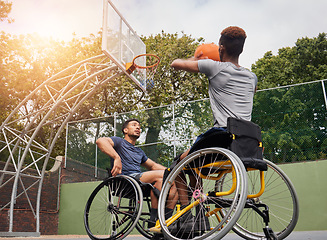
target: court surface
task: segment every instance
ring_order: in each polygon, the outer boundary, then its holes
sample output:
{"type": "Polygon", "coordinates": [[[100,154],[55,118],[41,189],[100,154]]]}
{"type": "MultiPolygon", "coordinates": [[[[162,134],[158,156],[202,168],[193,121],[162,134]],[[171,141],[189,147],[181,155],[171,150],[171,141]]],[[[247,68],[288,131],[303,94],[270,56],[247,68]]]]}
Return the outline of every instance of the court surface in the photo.
{"type": "MultiPolygon", "coordinates": [[[[326,240],[327,238],[327,231],[304,231],[302,232],[296,232],[290,233],[292,234],[285,239],[289,240],[326,240]]],[[[3,240],[16,240],[20,239],[31,240],[58,240],[62,239],[69,240],[89,240],[88,236],[82,235],[43,235],[39,237],[25,237],[7,238],[3,238],[3,240]]],[[[238,240],[243,239],[233,233],[232,233],[230,234],[229,234],[222,239],[226,240],[238,240]]],[[[147,238],[141,236],[131,235],[132,236],[128,236],[124,239],[131,240],[146,240],[147,238]]]]}

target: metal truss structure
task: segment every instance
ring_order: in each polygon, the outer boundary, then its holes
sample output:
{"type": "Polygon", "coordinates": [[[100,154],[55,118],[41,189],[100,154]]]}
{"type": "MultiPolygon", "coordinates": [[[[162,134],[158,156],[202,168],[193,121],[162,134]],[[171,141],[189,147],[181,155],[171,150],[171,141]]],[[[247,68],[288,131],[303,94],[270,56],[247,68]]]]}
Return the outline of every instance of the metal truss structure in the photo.
{"type": "Polygon", "coordinates": [[[0,207],[0,211],[4,210],[9,211],[8,223],[9,227],[8,233],[13,232],[14,218],[14,208],[17,199],[25,197],[36,221],[36,233],[40,233],[40,201],[43,179],[46,172],[46,168],[52,151],[58,138],[68,122],[76,112],[84,101],[90,97],[98,89],[105,84],[124,73],[104,54],[77,63],[46,80],[25,98],[6,119],[0,127],[0,153],[6,156],[4,167],[0,171],[0,191],[5,187],[12,187],[11,196],[5,204],[0,207]],[[30,192],[33,188],[38,189],[36,196],[30,192]]]}

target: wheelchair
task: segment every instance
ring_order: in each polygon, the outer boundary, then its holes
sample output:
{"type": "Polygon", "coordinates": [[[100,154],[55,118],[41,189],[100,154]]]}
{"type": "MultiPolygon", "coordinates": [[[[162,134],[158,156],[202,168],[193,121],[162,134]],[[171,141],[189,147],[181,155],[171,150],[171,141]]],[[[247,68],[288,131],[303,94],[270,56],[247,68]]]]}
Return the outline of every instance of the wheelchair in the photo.
{"type": "Polygon", "coordinates": [[[160,192],[152,184],[140,182],[132,177],[124,175],[117,175],[119,176],[106,178],[97,186],[91,194],[87,202],[84,213],[84,223],[86,231],[90,238],[94,240],[105,239],[111,240],[122,239],[125,237],[135,228],[146,238],[151,239],[155,234],[149,231],[148,226],[150,222],[150,212],[151,206],[150,191],[153,191],[158,199],[160,192]]]}
{"type": "Polygon", "coordinates": [[[229,117],[227,131],[214,131],[207,134],[191,148],[189,154],[181,161],[177,161],[167,170],[158,202],[158,220],[155,226],[151,228],[147,228],[149,216],[149,201],[143,199],[147,195],[143,184],[128,176],[121,176],[106,179],[93,191],[86,205],[84,216],[86,230],[91,239],[122,239],[130,233],[135,226],[141,234],[148,238],[152,238],[159,235],[166,239],[221,239],[232,230],[241,237],[245,239],[285,239],[294,229],[298,219],[299,209],[296,192],[291,182],[284,172],[276,165],[262,157],[263,150],[260,127],[251,122],[229,117]],[[169,219],[165,219],[165,211],[169,201],[168,197],[170,189],[174,183],[179,189],[179,195],[189,200],[187,205],[176,204],[173,214],[169,219]],[[142,210],[143,202],[148,202],[148,210],[142,210]]]}

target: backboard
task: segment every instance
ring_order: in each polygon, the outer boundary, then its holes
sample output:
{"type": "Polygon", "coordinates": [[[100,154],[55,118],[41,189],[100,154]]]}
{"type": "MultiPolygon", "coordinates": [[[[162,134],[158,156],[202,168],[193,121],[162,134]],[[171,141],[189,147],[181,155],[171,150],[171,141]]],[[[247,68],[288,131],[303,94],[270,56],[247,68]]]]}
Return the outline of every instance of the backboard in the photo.
{"type": "MultiPolygon", "coordinates": [[[[111,60],[115,62],[120,69],[129,77],[145,92],[146,86],[146,79],[141,77],[136,73],[134,72],[129,75],[126,71],[126,63],[132,62],[133,58],[138,55],[146,53],[146,46],[144,43],[132,28],[114,5],[111,0],[104,0],[103,13],[103,22],[102,45],[102,50],[111,60]]],[[[147,63],[143,63],[144,65],[147,63]]]]}

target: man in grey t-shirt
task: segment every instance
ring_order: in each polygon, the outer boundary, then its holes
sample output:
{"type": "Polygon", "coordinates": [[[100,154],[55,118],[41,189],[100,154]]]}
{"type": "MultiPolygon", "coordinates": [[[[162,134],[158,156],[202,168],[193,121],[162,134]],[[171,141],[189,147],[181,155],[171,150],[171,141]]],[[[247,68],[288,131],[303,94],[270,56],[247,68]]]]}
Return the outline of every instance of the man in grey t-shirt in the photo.
{"type": "Polygon", "coordinates": [[[244,68],[236,65],[230,62],[219,62],[208,59],[198,60],[198,66],[199,72],[203,73],[208,77],[209,83],[209,96],[211,107],[215,121],[214,126],[217,127],[227,127],[227,118],[232,117],[239,118],[250,121],[253,103],[253,97],[255,92],[257,81],[255,74],[244,68]]]}
{"type": "Polygon", "coordinates": [[[208,77],[209,83],[209,97],[214,119],[214,127],[227,127],[227,117],[234,117],[250,121],[253,103],[253,98],[257,83],[257,78],[255,74],[244,68],[239,65],[239,56],[242,52],[246,35],[243,29],[236,27],[229,27],[222,31],[221,37],[219,41],[219,52],[221,63],[210,59],[201,59],[202,55],[197,56],[189,59],[177,59],[172,62],[171,66],[178,70],[183,70],[191,72],[199,72],[203,73],[208,77]]]}
{"type": "MultiPolygon", "coordinates": [[[[214,128],[221,130],[227,127],[227,117],[233,117],[251,121],[251,116],[253,104],[253,97],[256,90],[257,80],[255,74],[244,68],[239,65],[239,57],[243,50],[244,43],[246,38],[246,34],[244,30],[238,27],[228,27],[221,32],[221,36],[219,40],[219,54],[221,62],[217,62],[209,59],[200,59],[204,57],[201,54],[189,59],[177,59],[172,62],[171,66],[177,70],[182,70],[192,72],[199,72],[203,73],[208,77],[209,83],[209,97],[214,119],[214,128]]],[[[180,199],[182,205],[187,205],[188,201],[185,186],[178,186],[178,181],[176,181],[180,199]]],[[[189,150],[188,150],[179,157],[182,159],[188,154],[189,150]]],[[[202,133],[197,140],[203,136],[202,133]]],[[[208,130],[212,131],[213,129],[208,130]]]]}

